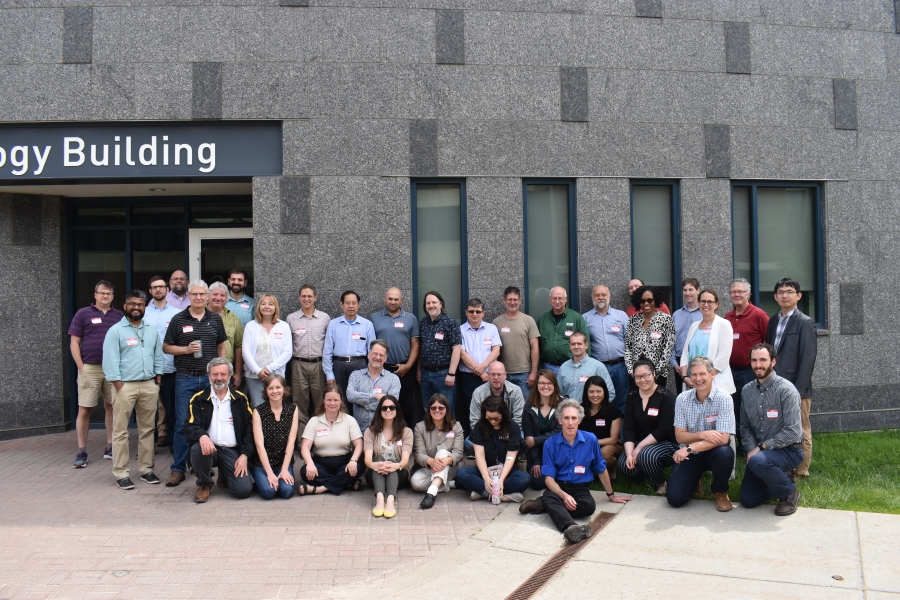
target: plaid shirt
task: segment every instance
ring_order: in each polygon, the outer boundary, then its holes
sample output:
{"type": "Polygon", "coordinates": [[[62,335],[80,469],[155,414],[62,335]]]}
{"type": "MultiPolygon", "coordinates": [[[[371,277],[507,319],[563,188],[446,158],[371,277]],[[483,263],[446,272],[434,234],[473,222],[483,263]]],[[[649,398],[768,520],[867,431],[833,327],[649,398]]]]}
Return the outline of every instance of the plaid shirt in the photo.
{"type": "Polygon", "coordinates": [[[679,395],[676,400],[674,427],[686,429],[689,433],[696,433],[713,430],[728,433],[734,435],[736,432],[732,397],[714,386],[709,395],[703,402],[697,400],[696,390],[692,389],[679,395]]]}
{"type": "Polygon", "coordinates": [[[774,346],[777,352],[780,348],[784,332],[791,318],[797,310],[795,306],[787,315],[783,315],[779,310],[778,317],[778,322],[776,330],[776,334],[774,342],[774,346]]]}

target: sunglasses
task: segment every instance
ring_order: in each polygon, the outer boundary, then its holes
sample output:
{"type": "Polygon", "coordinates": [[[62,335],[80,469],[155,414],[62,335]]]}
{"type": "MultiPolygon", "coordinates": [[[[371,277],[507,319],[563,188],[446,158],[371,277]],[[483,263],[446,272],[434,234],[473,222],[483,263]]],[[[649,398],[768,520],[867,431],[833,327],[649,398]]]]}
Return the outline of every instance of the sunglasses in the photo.
{"type": "Polygon", "coordinates": [[[396,406],[392,405],[383,405],[381,409],[382,412],[392,412],[397,410],[396,406]]]}
{"type": "Polygon", "coordinates": [[[433,412],[445,412],[446,410],[447,409],[443,406],[439,405],[435,406],[430,407],[430,411],[433,412]]]}

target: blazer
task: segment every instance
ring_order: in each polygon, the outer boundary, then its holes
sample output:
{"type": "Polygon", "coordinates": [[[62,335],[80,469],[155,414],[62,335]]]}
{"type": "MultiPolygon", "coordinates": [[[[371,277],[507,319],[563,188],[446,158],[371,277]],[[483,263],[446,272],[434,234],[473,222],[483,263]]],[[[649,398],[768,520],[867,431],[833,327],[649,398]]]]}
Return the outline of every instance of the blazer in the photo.
{"type": "MultiPolygon", "coordinates": [[[[707,356],[713,363],[715,368],[718,372],[714,378],[714,385],[728,394],[734,394],[736,390],[730,366],[730,361],[733,343],[733,328],[730,322],[716,314],[711,329],[707,356]]],[[[684,367],[689,364],[689,345],[694,335],[698,332],[700,321],[696,321],[690,326],[682,353],[680,366],[684,367]]],[[[683,391],[688,391],[687,386],[683,386],[683,391]]]]}
{"type": "Polygon", "coordinates": [[[243,356],[245,373],[257,375],[259,371],[266,367],[273,373],[285,376],[285,366],[292,356],[293,346],[290,327],[285,321],[279,319],[272,329],[273,334],[272,338],[271,351],[273,362],[269,365],[258,365],[255,360],[255,355],[259,335],[269,335],[260,323],[254,320],[248,322],[244,329],[241,352],[243,356]]]}
{"type": "MultiPolygon", "coordinates": [[[[797,309],[787,325],[782,337],[781,346],[777,351],[775,373],[793,383],[802,398],[812,398],[812,388],[811,381],[817,354],[817,337],[815,325],[812,319],[797,309]]],[[[774,346],[779,317],[779,312],[770,316],[766,341],[774,346]]]]}
{"type": "MultiPolygon", "coordinates": [[[[413,432],[406,426],[400,439],[392,442],[396,456],[402,460],[402,453],[407,450],[410,452],[410,457],[405,468],[408,474],[411,474],[410,463],[412,462],[413,450],[413,432]]],[[[364,452],[368,452],[371,449],[373,453],[372,460],[381,455],[380,443],[377,448],[376,446],[383,434],[374,434],[371,428],[366,428],[363,439],[364,452]]],[[[401,462],[398,459],[397,463],[401,462]]]]}
{"type": "Polygon", "coordinates": [[[434,458],[439,449],[444,449],[450,452],[453,462],[447,479],[454,479],[456,471],[463,459],[464,453],[464,432],[460,422],[455,422],[452,431],[453,435],[449,436],[443,432],[437,430],[427,431],[425,422],[421,421],[414,428],[413,458],[418,467],[427,468],[427,459],[434,458]]]}

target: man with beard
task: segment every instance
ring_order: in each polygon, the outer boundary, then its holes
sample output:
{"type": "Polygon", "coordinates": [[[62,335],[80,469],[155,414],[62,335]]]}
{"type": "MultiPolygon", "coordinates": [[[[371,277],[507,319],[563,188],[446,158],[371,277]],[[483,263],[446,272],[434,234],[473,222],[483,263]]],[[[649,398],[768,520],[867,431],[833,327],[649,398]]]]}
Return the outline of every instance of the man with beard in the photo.
{"type": "MultiPolygon", "coordinates": [[[[246,271],[236,267],[229,272],[228,281],[229,297],[225,306],[238,317],[243,327],[254,318],[255,300],[245,294],[246,287],[248,282],[248,276],[246,271]]],[[[235,364],[235,378],[241,373],[241,368],[235,364]]]]}
{"type": "MultiPolygon", "coordinates": [[[[174,437],[175,421],[175,374],[174,359],[172,355],[164,353],[164,371],[159,391],[159,400],[157,410],[157,446],[162,447],[168,446],[171,450],[174,437]]],[[[167,302],[168,286],[163,276],[152,276],[149,282],[151,300],[147,306],[144,318],[146,324],[155,326],[160,340],[164,339],[169,323],[180,310],[167,302]]]]}
{"type": "Polygon", "coordinates": [[[396,287],[386,289],[384,297],[384,309],[371,314],[370,318],[377,338],[385,341],[389,344],[388,360],[383,367],[400,378],[401,386],[398,400],[406,423],[415,424],[422,420],[421,402],[416,402],[416,396],[420,394],[415,367],[419,354],[420,342],[419,323],[414,314],[402,310],[403,296],[402,291],[396,287]]]}
{"type": "Polygon", "coordinates": [[[591,347],[591,356],[603,363],[613,384],[615,395],[612,403],[623,413],[629,389],[629,376],[624,360],[625,340],[628,318],[625,312],[610,306],[610,291],[607,285],[596,285],[592,291],[593,309],[582,315],[586,322],[590,333],[591,347]]]}
{"type": "Polygon", "coordinates": [[[167,303],[180,310],[184,310],[190,306],[190,298],[187,291],[188,278],[184,271],[177,270],[172,273],[169,282],[169,291],[166,296],[167,303]]]}
{"type": "Polygon", "coordinates": [[[781,499],[774,511],[776,516],[786,516],[795,513],[799,499],[799,490],[788,475],[803,461],[800,395],[792,383],[774,373],[777,356],[774,347],[768,344],[757,344],[750,350],[750,360],[756,379],[745,385],[742,391],[740,434],[747,453],[747,466],[740,490],[741,505],[749,509],[761,504],[773,496],[781,499]]]}
{"type": "Polygon", "coordinates": [[[138,458],[142,481],[149,484],[157,484],[161,481],[154,473],[154,424],[160,384],[164,368],[162,347],[156,327],[143,322],[147,298],[142,290],[132,290],[126,294],[124,307],[125,315],[121,321],[108,330],[103,345],[103,371],[106,378],[116,389],[116,397],[113,406],[113,474],[120,489],[129,490],[135,488],[130,478],[128,428],[131,413],[135,410],[138,429],[138,458]]]}

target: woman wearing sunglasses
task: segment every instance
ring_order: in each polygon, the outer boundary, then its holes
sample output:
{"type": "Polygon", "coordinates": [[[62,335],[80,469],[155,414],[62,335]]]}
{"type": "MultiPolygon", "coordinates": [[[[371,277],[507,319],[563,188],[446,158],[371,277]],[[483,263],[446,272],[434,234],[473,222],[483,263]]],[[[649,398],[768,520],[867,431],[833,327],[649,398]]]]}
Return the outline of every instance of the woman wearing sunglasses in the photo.
{"type": "Polygon", "coordinates": [[[414,430],[414,439],[413,452],[416,464],[421,468],[412,474],[410,485],[413,490],[426,493],[419,506],[423,509],[429,509],[433,507],[438,492],[448,492],[450,488],[448,484],[455,476],[457,467],[463,458],[464,435],[462,427],[454,418],[450,410],[449,400],[443,394],[437,393],[430,398],[424,421],[417,424],[414,430]]]}
{"type": "Polygon", "coordinates": [[[405,426],[403,415],[398,409],[398,400],[394,395],[386,394],[380,399],[371,423],[364,435],[364,460],[367,468],[366,481],[374,488],[376,502],[371,514],[377,517],[393,518],[396,514],[396,497],[398,488],[405,486],[409,479],[408,465],[413,446],[413,435],[411,430],[405,426]]]}
{"type": "Polygon", "coordinates": [[[632,305],[639,311],[630,318],[626,329],[625,348],[625,364],[631,377],[630,390],[638,389],[634,381],[634,365],[638,360],[643,358],[652,362],[656,370],[656,384],[665,389],[667,381],[669,362],[674,348],[675,338],[674,323],[671,316],[658,310],[663,303],[662,293],[659,289],[649,286],[641,286],[634,291],[631,297],[632,305]]]}

